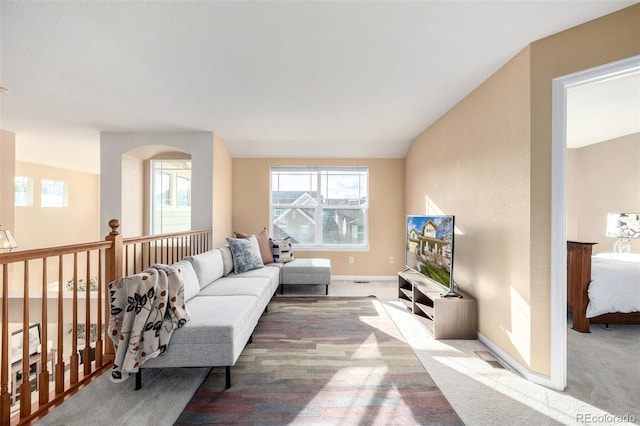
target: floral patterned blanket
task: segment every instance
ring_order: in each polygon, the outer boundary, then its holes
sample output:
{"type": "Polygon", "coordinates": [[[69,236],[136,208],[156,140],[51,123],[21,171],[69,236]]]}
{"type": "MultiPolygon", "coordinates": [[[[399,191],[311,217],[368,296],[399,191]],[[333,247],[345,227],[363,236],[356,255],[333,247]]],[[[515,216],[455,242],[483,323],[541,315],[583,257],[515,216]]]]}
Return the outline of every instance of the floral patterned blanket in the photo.
{"type": "Polygon", "coordinates": [[[126,380],[130,374],[135,373],[145,361],[165,353],[173,331],[182,326],[191,318],[184,303],[184,286],[174,266],[155,264],[143,272],[114,281],[109,284],[110,304],[110,314],[108,333],[114,343],[115,356],[111,380],[116,383],[126,380]]]}

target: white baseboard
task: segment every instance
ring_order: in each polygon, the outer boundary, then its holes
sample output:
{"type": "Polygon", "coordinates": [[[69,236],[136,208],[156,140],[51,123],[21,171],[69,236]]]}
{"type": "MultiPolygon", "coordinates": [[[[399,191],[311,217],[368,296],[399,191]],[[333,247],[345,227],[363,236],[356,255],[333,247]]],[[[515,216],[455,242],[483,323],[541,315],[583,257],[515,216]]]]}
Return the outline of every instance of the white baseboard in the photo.
{"type": "Polygon", "coordinates": [[[552,389],[554,389],[551,378],[532,371],[523,365],[500,348],[479,332],[477,334],[478,340],[482,343],[496,356],[506,363],[508,366],[521,375],[527,380],[533,383],[552,389]]]}
{"type": "Polygon", "coordinates": [[[370,276],[348,275],[331,275],[332,280],[356,281],[395,281],[398,279],[397,276],[370,276]]]}

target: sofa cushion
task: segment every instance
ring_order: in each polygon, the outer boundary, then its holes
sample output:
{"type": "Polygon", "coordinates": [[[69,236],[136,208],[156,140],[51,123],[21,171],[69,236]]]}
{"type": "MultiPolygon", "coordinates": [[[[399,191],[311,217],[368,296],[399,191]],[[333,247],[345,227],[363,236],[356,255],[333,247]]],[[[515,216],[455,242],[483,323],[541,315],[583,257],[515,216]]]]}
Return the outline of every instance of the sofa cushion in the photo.
{"type": "Polygon", "coordinates": [[[232,253],[235,273],[239,274],[250,270],[264,267],[256,237],[252,235],[245,239],[233,238],[226,238],[232,253]]]}
{"type": "Polygon", "coordinates": [[[259,298],[270,298],[273,292],[271,286],[270,279],[262,277],[248,278],[236,278],[233,273],[229,276],[218,279],[215,285],[207,287],[200,292],[200,296],[233,296],[244,295],[255,296],[259,298]]]}
{"type": "Polygon", "coordinates": [[[172,333],[172,338],[168,350],[177,345],[199,343],[208,344],[233,341],[234,330],[242,329],[247,321],[258,307],[258,300],[257,296],[240,295],[236,296],[199,296],[191,300],[187,305],[192,319],[176,332],[172,333]],[[215,311],[215,315],[210,314],[215,311]]]}
{"type": "Polygon", "coordinates": [[[270,287],[271,294],[275,293],[280,283],[281,269],[285,263],[271,263],[262,268],[256,269],[240,274],[230,274],[222,279],[229,279],[235,281],[239,281],[248,278],[266,278],[270,280],[270,287]]]}
{"type": "MultiPolygon", "coordinates": [[[[256,239],[257,239],[263,264],[273,263],[274,259],[272,253],[271,245],[267,229],[265,228],[259,233],[255,234],[256,239]]],[[[248,238],[249,234],[239,232],[235,232],[236,238],[248,238]]]]}
{"type": "Polygon", "coordinates": [[[213,249],[197,255],[185,257],[185,259],[192,263],[193,268],[198,279],[200,290],[223,276],[223,263],[221,251],[217,249],[213,249]]]}
{"type": "Polygon", "coordinates": [[[274,261],[280,263],[289,262],[295,260],[291,244],[291,237],[287,237],[283,239],[270,239],[274,261]]]}
{"type": "Polygon", "coordinates": [[[184,259],[172,265],[178,270],[178,275],[184,284],[184,300],[185,302],[189,300],[198,294],[200,290],[199,282],[196,274],[191,262],[184,259]]]}
{"type": "Polygon", "coordinates": [[[230,247],[228,246],[223,246],[219,247],[222,256],[223,262],[223,275],[226,276],[233,271],[234,267],[233,262],[233,258],[230,247]]]}

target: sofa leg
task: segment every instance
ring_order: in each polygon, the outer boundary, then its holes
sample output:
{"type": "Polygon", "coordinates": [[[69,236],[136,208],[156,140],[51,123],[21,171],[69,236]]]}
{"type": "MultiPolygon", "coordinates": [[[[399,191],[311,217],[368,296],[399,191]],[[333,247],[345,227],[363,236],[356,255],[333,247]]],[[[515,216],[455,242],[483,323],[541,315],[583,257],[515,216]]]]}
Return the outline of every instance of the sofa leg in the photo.
{"type": "Polygon", "coordinates": [[[328,295],[328,285],[326,285],[325,290],[325,295],[328,295]]]}
{"type": "Polygon", "coordinates": [[[226,380],[225,389],[229,389],[231,386],[231,368],[230,366],[226,366],[225,369],[225,378],[226,380]]]}
{"type": "Polygon", "coordinates": [[[141,369],[139,369],[135,377],[135,388],[133,389],[137,390],[141,389],[142,385],[142,373],[141,369]]]}

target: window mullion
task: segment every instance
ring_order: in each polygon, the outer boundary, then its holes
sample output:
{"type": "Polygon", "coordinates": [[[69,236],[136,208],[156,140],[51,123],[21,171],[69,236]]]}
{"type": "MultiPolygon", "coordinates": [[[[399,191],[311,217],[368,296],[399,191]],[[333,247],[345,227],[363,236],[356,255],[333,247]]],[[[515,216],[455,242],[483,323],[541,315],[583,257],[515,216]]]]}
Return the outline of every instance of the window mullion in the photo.
{"type": "Polygon", "coordinates": [[[316,190],[316,198],[315,221],[316,219],[315,228],[315,242],[318,246],[322,244],[322,231],[323,233],[322,224],[322,212],[323,208],[321,196],[322,192],[322,175],[319,169],[317,169],[316,172],[317,185],[316,190]]]}

